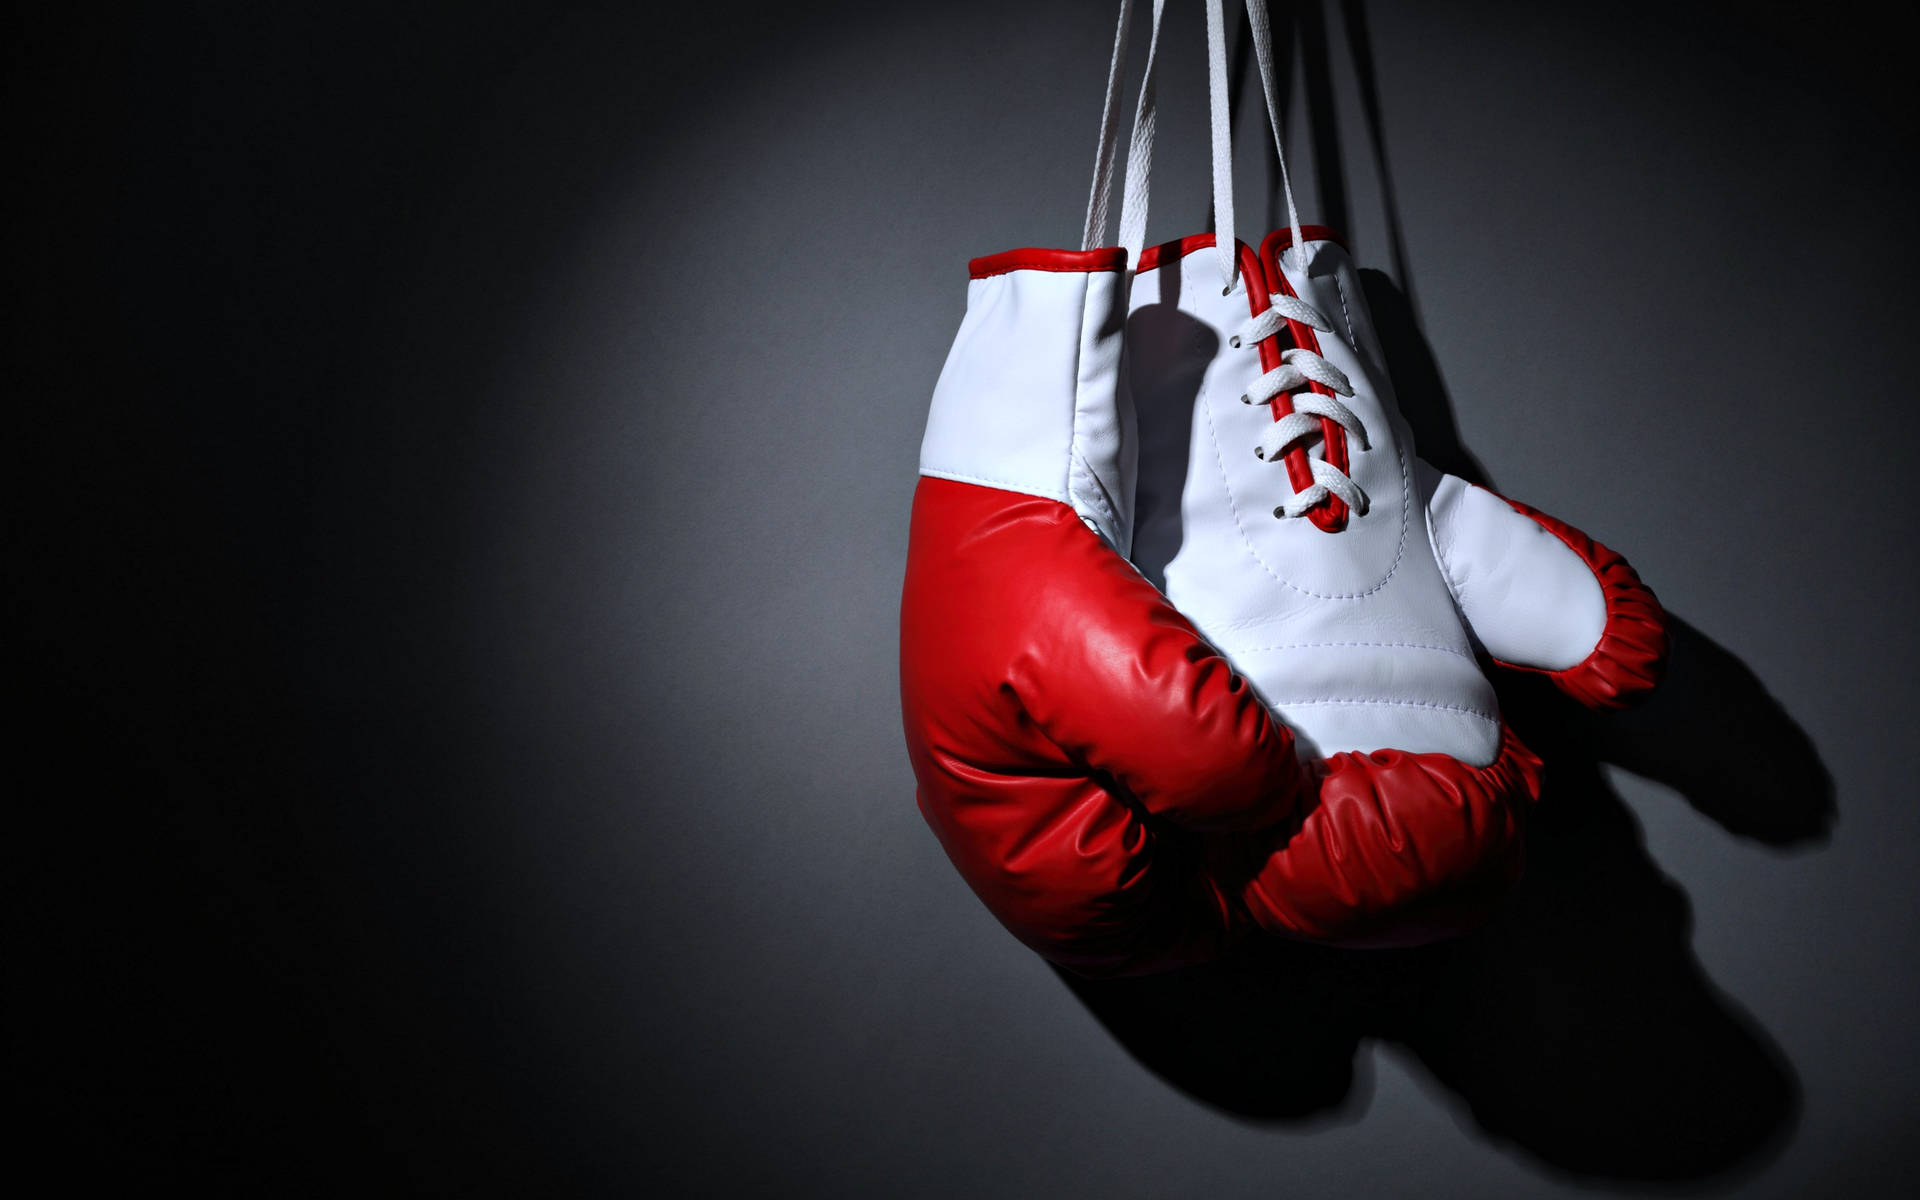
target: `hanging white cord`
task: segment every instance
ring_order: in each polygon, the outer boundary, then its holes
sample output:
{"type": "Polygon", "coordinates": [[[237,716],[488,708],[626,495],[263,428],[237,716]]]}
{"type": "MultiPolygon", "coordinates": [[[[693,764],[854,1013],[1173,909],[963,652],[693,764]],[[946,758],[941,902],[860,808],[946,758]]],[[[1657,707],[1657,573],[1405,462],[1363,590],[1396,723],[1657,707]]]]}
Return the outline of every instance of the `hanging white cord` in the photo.
{"type": "Polygon", "coordinates": [[[1236,277],[1238,263],[1232,170],[1233,149],[1230,124],[1223,0],[1206,0],[1206,24],[1209,59],[1209,89],[1215,248],[1223,274],[1223,290],[1230,290],[1236,277]]]}
{"type": "MultiPolygon", "coordinates": [[[[1237,253],[1232,168],[1233,149],[1229,113],[1229,86],[1222,0],[1207,0],[1206,11],[1209,58],[1209,78],[1216,250],[1226,287],[1231,288],[1237,273],[1237,253]]],[[[1295,252],[1295,266],[1304,271],[1304,242],[1284,153],[1266,0],[1246,0],[1251,36],[1256,52],[1268,119],[1278,157],[1295,252]]]]}
{"type": "Polygon", "coordinates": [[[1106,88],[1098,151],[1083,234],[1082,250],[1092,250],[1102,246],[1109,220],[1109,211],[1121,100],[1120,83],[1126,55],[1133,0],[1120,0],[1120,11],[1106,88]]]}
{"type": "MultiPolygon", "coordinates": [[[[1220,261],[1225,286],[1230,289],[1238,273],[1232,171],[1232,155],[1223,0],[1206,0],[1216,253],[1220,261]]],[[[1118,242],[1127,250],[1129,267],[1135,269],[1144,248],[1149,207],[1149,186],[1156,121],[1155,64],[1165,0],[1154,0],[1147,60],[1130,137],[1118,242]]],[[[1121,0],[1096,160],[1081,248],[1095,249],[1104,242],[1115,166],[1121,81],[1130,28],[1132,0],[1121,0]]],[[[1298,264],[1305,264],[1302,232],[1285,162],[1265,0],[1246,0],[1271,130],[1274,138],[1298,264]]]]}
{"type": "Polygon", "coordinates": [[[1291,232],[1295,268],[1305,275],[1307,263],[1304,239],[1287,168],[1283,143],[1283,135],[1272,54],[1270,30],[1266,0],[1246,0],[1249,22],[1271,129],[1278,159],[1291,232]]]}
{"type": "Polygon", "coordinates": [[[1120,243],[1127,251],[1129,270],[1136,270],[1144,247],[1149,205],[1149,186],[1156,121],[1155,86],[1155,68],[1158,38],[1166,0],[1154,0],[1148,53],[1129,148],[1125,186],[1119,227],[1120,243]]]}
{"type": "MultiPolygon", "coordinates": [[[[1136,269],[1144,244],[1148,205],[1148,186],[1157,113],[1154,86],[1158,36],[1166,0],[1154,0],[1152,23],[1146,66],[1129,141],[1125,188],[1120,217],[1119,242],[1127,251],[1129,269],[1136,269]]],[[[1083,239],[1082,249],[1094,249],[1104,245],[1115,166],[1121,77],[1124,65],[1132,2],[1122,0],[1107,87],[1107,99],[1083,239]]]]}

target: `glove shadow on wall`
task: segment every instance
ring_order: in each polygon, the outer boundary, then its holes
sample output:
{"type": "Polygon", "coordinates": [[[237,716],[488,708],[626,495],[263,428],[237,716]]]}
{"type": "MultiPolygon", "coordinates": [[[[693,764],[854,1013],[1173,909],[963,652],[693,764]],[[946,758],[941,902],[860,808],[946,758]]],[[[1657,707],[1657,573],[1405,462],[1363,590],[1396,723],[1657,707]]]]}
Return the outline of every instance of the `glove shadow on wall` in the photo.
{"type": "MultiPolygon", "coordinates": [[[[1163,594],[1166,590],[1165,568],[1179,552],[1183,538],[1180,499],[1186,488],[1189,459],[1183,451],[1147,453],[1145,447],[1185,447],[1191,443],[1194,406],[1190,404],[1149,405],[1138,413],[1141,451],[1136,482],[1137,512],[1130,557],[1136,568],[1163,594]]],[[[1183,313],[1178,306],[1179,272],[1172,272],[1162,301],[1135,309],[1127,319],[1128,336],[1150,339],[1168,348],[1169,389],[1199,391],[1208,368],[1219,349],[1219,339],[1212,327],[1183,313]]]]}
{"type": "MultiPolygon", "coordinates": [[[[1763,1030],[1707,978],[1692,950],[1690,910],[1684,894],[1651,860],[1634,818],[1601,769],[1608,762],[1670,787],[1728,832],[1782,848],[1822,841],[1835,816],[1833,784],[1811,742],[1742,662],[1677,617],[1668,678],[1639,711],[1603,716],[1578,708],[1536,678],[1500,674],[1500,703],[1519,734],[1547,763],[1546,789],[1530,820],[1527,875],[1491,925],[1464,939],[1411,950],[1349,951],[1256,937],[1223,962],[1143,979],[1089,980],[1061,971],[1061,979],[1135,1058],[1175,1088],[1244,1121],[1290,1124],[1331,1122],[1365,1107],[1366,1094],[1354,1065],[1363,1038],[1403,1046],[1444,1090],[1463,1101],[1480,1131],[1555,1170],[1595,1179],[1689,1181],[1752,1171],[1779,1152],[1797,1120],[1801,1091],[1792,1066],[1763,1030]]],[[[1384,275],[1368,271],[1362,277],[1404,411],[1423,455],[1437,467],[1483,484],[1487,475],[1461,446],[1442,379],[1406,299],[1384,275]]]]}

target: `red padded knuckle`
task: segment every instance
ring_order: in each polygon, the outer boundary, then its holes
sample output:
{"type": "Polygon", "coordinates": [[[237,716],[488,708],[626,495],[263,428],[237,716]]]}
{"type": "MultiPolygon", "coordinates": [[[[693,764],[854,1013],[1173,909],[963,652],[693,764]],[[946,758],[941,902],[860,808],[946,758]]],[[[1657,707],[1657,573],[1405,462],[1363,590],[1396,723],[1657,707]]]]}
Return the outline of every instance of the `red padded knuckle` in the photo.
{"type": "Polygon", "coordinates": [[[1044,957],[1085,974],[1124,974],[1163,969],[1213,957],[1247,925],[1244,910],[1189,852],[1175,852],[1150,817],[1203,829],[1267,825],[1290,810],[1299,775],[1289,739],[1165,600],[1063,505],[1051,500],[941,479],[923,477],[916,494],[901,619],[902,714],[922,813],[963,878],[1005,928],[1044,957]]]}
{"type": "Polygon", "coordinates": [[[1236,888],[1253,921],[1268,932],[1292,938],[1354,947],[1415,945],[1465,933],[1485,921],[1518,878],[1525,858],[1522,837],[1525,807],[1539,797],[1541,762],[1507,731],[1494,763],[1473,767],[1445,755],[1383,751],[1332,755],[1311,805],[1298,821],[1254,841],[1215,839],[1209,849],[1214,871],[1236,888]]]}

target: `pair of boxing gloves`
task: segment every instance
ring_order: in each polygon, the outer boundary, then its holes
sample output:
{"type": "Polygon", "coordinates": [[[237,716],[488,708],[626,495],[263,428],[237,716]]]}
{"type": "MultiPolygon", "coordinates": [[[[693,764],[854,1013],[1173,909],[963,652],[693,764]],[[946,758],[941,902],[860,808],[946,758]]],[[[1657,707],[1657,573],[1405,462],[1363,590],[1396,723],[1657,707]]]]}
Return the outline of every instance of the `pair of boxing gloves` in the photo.
{"type": "Polygon", "coordinates": [[[1339,945],[1410,945],[1462,933],[1487,918],[1522,870],[1525,809],[1538,797],[1542,765],[1506,728],[1484,669],[1543,672],[1562,692],[1595,709],[1625,706],[1658,682],[1668,642],[1660,605],[1622,558],[1557,520],[1437,471],[1415,457],[1350,257],[1328,230],[1274,232],[1257,250],[1235,242],[1236,280],[1224,288],[1211,234],[1147,249],[1133,264],[1124,250],[1018,250],[972,261],[966,314],[933,395],[915,495],[901,618],[901,702],[920,809],[959,872],[1005,928],[1045,958],[1084,974],[1138,974],[1206,960],[1252,930],[1339,945]]]}

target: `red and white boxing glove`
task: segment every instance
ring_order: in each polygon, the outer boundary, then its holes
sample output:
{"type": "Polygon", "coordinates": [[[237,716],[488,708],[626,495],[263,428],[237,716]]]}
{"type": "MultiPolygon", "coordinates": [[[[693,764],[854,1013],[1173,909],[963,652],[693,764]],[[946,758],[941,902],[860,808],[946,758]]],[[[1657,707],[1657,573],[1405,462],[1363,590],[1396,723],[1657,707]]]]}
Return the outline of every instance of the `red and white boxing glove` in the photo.
{"type": "MultiPolygon", "coordinates": [[[[1129,5],[1123,3],[1082,250],[1017,250],[972,261],[967,312],[934,392],[923,447],[901,606],[902,714],[922,812],[963,877],[1007,929],[1046,958],[1088,975],[1142,973],[1209,959],[1250,926],[1243,908],[1205,868],[1198,833],[1265,829],[1293,815],[1305,779],[1289,735],[1220,656],[1124,558],[1131,538],[1137,431],[1122,364],[1130,252],[1098,248],[1106,232],[1129,5]]],[[[1130,178],[1121,232],[1136,253],[1144,236],[1146,192],[1130,178]]],[[[1151,65],[1134,125],[1151,133],[1151,65]]]]}
{"type": "Polygon", "coordinates": [[[1139,973],[1212,958],[1245,924],[1239,904],[1203,869],[1196,842],[1169,831],[1251,830],[1273,825],[1292,814],[1304,778],[1289,737],[1227,664],[1121,555],[1130,537],[1134,434],[1120,376],[1126,294],[1125,253],[1110,251],[1019,250],[973,261],[966,316],[935,390],[915,497],[901,617],[901,705],[921,810],[957,868],[992,913],[1023,942],[1051,960],[1087,974],[1139,973]]]}
{"type": "MultiPolygon", "coordinates": [[[[1561,523],[1433,470],[1414,456],[1351,259],[1326,230],[1306,228],[1304,253],[1289,250],[1299,226],[1270,235],[1258,253],[1232,240],[1231,175],[1216,128],[1216,222],[1224,240],[1206,234],[1146,250],[1132,289],[1127,355],[1143,433],[1135,559],[1291,728],[1317,774],[1316,794],[1296,823],[1265,838],[1216,840],[1215,868],[1267,930],[1343,944],[1408,944],[1456,933],[1482,920],[1521,871],[1523,806],[1539,795],[1540,763],[1508,731],[1477,658],[1548,674],[1564,691],[1593,706],[1622,706],[1656,682],[1667,640],[1660,607],[1623,559],[1561,523]]],[[[1216,124],[1224,124],[1224,53],[1219,0],[1209,0],[1216,124]]],[[[1273,113],[1269,53],[1256,20],[1255,42],[1273,113]]]]}

